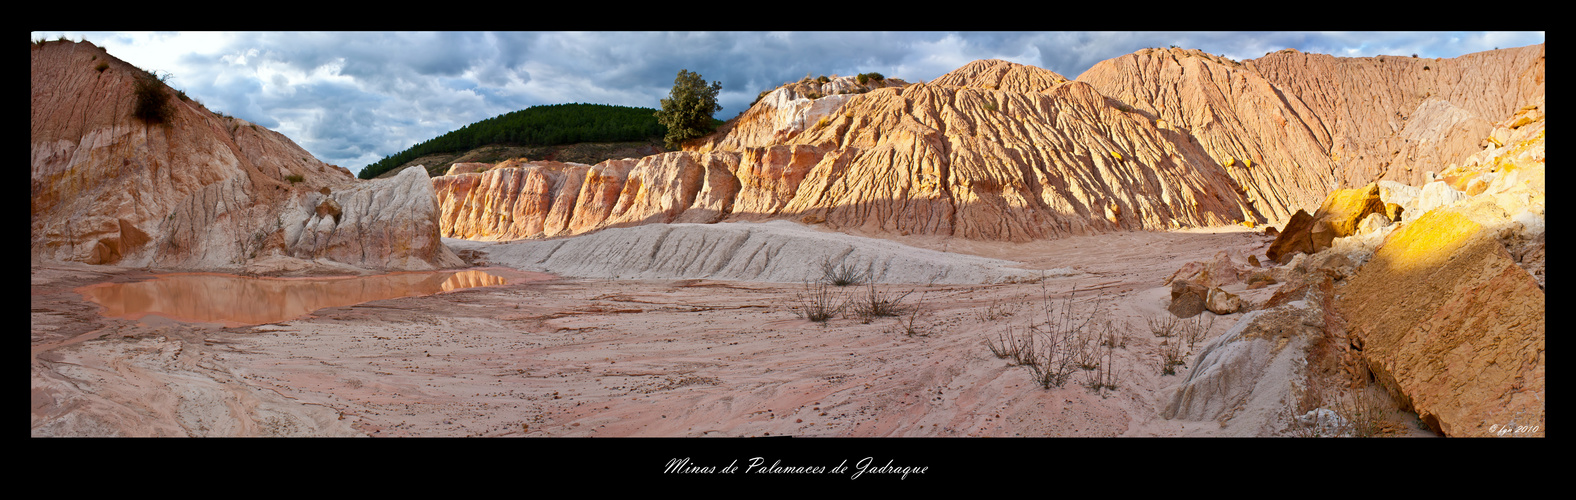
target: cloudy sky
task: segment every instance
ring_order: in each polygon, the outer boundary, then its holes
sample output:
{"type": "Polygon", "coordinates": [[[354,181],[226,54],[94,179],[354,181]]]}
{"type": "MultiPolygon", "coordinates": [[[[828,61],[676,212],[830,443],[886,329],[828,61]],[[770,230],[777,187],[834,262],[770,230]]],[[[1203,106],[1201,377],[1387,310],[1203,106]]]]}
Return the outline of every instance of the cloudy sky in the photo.
{"type": "Polygon", "coordinates": [[[367,164],[473,122],[536,105],[580,102],[658,108],[681,68],[701,73],[707,81],[722,81],[720,120],[738,115],[762,91],[806,76],[875,72],[909,81],[928,81],[976,59],[996,58],[1042,67],[1073,79],[1097,62],[1148,47],[1181,46],[1242,60],[1285,48],[1339,56],[1412,55],[1447,58],[1474,52],[1544,43],[1544,32],[890,32],[705,32],[695,33],[555,32],[314,33],[292,32],[44,32],[32,32],[32,38],[86,40],[139,67],[172,75],[167,82],[209,107],[281,132],[324,161],[358,171],[367,164]]]}

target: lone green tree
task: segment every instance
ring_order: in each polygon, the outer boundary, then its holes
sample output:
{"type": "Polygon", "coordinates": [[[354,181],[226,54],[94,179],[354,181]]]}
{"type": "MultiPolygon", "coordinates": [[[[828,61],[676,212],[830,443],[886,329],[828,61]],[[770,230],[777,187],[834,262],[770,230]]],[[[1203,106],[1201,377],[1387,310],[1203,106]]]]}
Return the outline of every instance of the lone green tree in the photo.
{"type": "Polygon", "coordinates": [[[665,140],[667,149],[679,149],[682,141],[706,135],[713,130],[712,115],[722,109],[716,100],[722,84],[714,81],[708,86],[700,74],[682,68],[676,78],[668,99],[661,99],[661,110],[655,113],[657,120],[668,128],[665,140]]]}

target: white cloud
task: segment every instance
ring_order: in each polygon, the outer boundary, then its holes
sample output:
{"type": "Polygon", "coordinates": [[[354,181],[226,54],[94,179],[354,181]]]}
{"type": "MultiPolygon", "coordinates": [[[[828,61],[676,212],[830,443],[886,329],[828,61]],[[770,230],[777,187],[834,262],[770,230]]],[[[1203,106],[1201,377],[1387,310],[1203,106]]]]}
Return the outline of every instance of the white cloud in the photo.
{"type": "Polygon", "coordinates": [[[724,84],[722,118],[735,116],[762,90],[811,74],[876,72],[912,81],[931,80],[976,59],[994,58],[1043,67],[1073,78],[1096,62],[1144,48],[1175,44],[1241,60],[1286,47],[1338,55],[1366,56],[1387,53],[1442,57],[1542,42],[1543,32],[1494,33],[1077,32],[980,33],[848,32],[633,33],[627,32],[532,33],[528,32],[468,33],[90,32],[32,32],[32,39],[85,38],[136,66],[174,74],[170,83],[217,111],[228,113],[283,132],[323,160],[353,169],[469,123],[534,105],[582,102],[658,108],[678,69],[689,69],[724,84]]]}

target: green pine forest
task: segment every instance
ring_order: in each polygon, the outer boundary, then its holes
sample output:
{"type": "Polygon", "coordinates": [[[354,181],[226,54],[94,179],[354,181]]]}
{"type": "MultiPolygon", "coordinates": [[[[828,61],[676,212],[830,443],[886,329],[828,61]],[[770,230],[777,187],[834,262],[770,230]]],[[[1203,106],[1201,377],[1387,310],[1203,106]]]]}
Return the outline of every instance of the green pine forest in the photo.
{"type": "Polygon", "coordinates": [[[590,142],[611,142],[661,140],[668,130],[655,119],[656,109],[608,105],[573,103],[535,106],[477,122],[419,144],[364,167],[357,176],[363,179],[370,179],[423,155],[463,152],[487,145],[544,146],[590,142]]]}

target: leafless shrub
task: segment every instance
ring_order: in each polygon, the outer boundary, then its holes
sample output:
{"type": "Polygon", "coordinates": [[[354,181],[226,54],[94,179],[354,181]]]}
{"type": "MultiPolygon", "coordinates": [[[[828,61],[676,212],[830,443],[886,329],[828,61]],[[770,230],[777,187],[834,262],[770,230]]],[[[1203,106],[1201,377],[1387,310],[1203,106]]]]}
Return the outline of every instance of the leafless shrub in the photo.
{"type": "Polygon", "coordinates": [[[1205,322],[1204,314],[1200,314],[1187,321],[1182,321],[1177,331],[1179,338],[1187,343],[1188,349],[1190,351],[1194,350],[1198,342],[1208,337],[1212,331],[1215,317],[1211,314],[1205,322]]]}
{"type": "Polygon", "coordinates": [[[1016,334],[1009,324],[1004,332],[998,333],[994,342],[987,336],[986,341],[987,345],[995,356],[1002,359],[1009,359],[1013,365],[1029,365],[1039,357],[1034,352],[1035,346],[1034,335],[1031,331],[1022,335],[1016,334]]]}
{"type": "Polygon", "coordinates": [[[1289,435],[1300,437],[1378,437],[1392,431],[1391,419],[1396,409],[1382,391],[1374,391],[1373,387],[1365,384],[1357,387],[1343,388],[1323,377],[1309,377],[1301,387],[1295,386],[1282,414],[1290,426],[1289,435]]]}
{"type": "Polygon", "coordinates": [[[869,280],[872,274],[869,266],[862,270],[846,261],[835,263],[829,256],[821,261],[822,274],[821,282],[839,287],[843,287],[862,284],[869,280]]]}
{"type": "Polygon", "coordinates": [[[1106,398],[1106,391],[1113,391],[1117,389],[1117,380],[1115,368],[1115,351],[1118,345],[1118,334],[1109,322],[1105,322],[1101,336],[1104,340],[1095,349],[1095,368],[1085,372],[1085,386],[1106,398]]]}
{"type": "Polygon", "coordinates": [[[867,286],[868,293],[859,299],[852,302],[853,314],[867,324],[877,317],[895,317],[900,315],[904,309],[900,302],[909,295],[912,291],[894,295],[879,291],[871,284],[867,286]]]}
{"type": "Polygon", "coordinates": [[[982,311],[975,311],[975,317],[981,322],[992,322],[1001,319],[1013,316],[1016,312],[1017,307],[1014,305],[1009,305],[1003,304],[998,301],[994,301],[982,311]]]}
{"type": "Polygon", "coordinates": [[[1185,364],[1185,354],[1181,347],[1183,342],[1178,339],[1168,339],[1162,341],[1160,348],[1160,363],[1162,375],[1176,375],[1176,367],[1185,364]]]}
{"type": "Polygon", "coordinates": [[[806,283],[804,291],[800,293],[797,300],[801,314],[807,319],[814,322],[823,323],[835,316],[845,307],[847,302],[841,294],[826,283],[818,283],[812,284],[806,283]]]}
{"type": "Polygon", "coordinates": [[[1164,314],[1157,316],[1152,316],[1146,319],[1146,322],[1153,335],[1157,337],[1167,338],[1173,336],[1178,325],[1178,319],[1175,315],[1169,314],[1164,314]]]}
{"type": "Polygon", "coordinates": [[[925,293],[922,293],[916,303],[911,307],[907,308],[906,315],[899,319],[899,329],[906,335],[911,337],[928,335],[918,323],[919,318],[923,311],[925,293]]]}
{"type": "Polygon", "coordinates": [[[1393,412],[1379,397],[1374,395],[1366,386],[1348,392],[1335,402],[1335,411],[1344,418],[1346,425],[1346,434],[1353,437],[1375,437],[1383,435],[1387,429],[1387,424],[1393,412]]]}
{"type": "MultiPolygon", "coordinates": [[[[1074,311],[1077,289],[1072,290],[1059,304],[1053,300],[1042,282],[1041,312],[1043,316],[1030,315],[1027,319],[1024,332],[1021,337],[1013,336],[1010,326],[1005,336],[998,336],[998,342],[987,342],[998,357],[1012,357],[1015,363],[1031,370],[1034,379],[1044,388],[1061,387],[1081,367],[1097,371],[1101,362],[1097,346],[1101,343],[1101,332],[1095,332],[1095,319],[1102,314],[1103,297],[1097,297],[1086,311],[1079,313],[1074,311]]],[[[1097,372],[1100,382],[1099,387],[1105,387],[1105,380],[1114,380],[1108,371],[1097,372]]],[[[1106,354],[1107,358],[1114,359],[1113,355],[1106,354]]]]}

